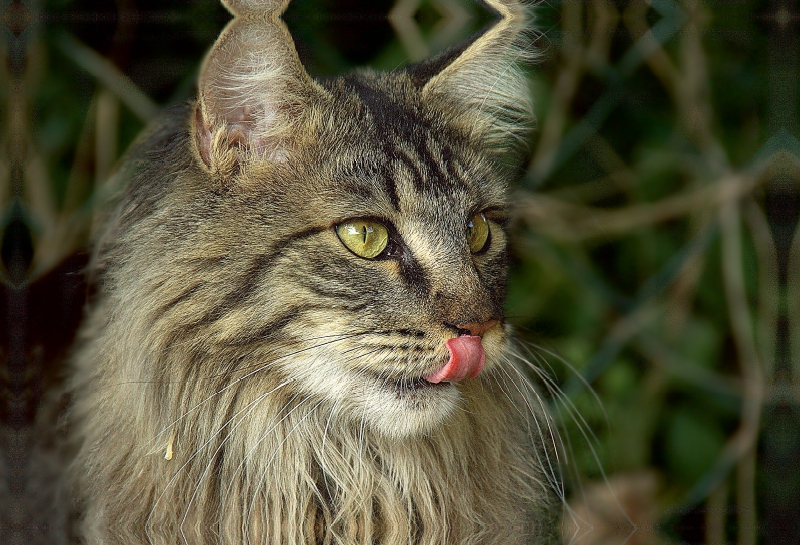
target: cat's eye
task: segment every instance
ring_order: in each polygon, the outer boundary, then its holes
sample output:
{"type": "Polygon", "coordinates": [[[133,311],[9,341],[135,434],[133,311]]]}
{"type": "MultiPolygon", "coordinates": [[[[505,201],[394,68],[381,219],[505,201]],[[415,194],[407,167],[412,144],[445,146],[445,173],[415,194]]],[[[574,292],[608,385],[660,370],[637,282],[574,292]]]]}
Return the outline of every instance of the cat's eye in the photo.
{"type": "Polygon", "coordinates": [[[342,244],[355,254],[363,258],[372,259],[380,255],[388,245],[389,241],[389,234],[387,228],[383,225],[377,222],[369,220],[352,220],[336,226],[336,231],[342,244]]]}
{"type": "Polygon", "coordinates": [[[474,255],[483,251],[488,247],[490,231],[488,222],[483,214],[480,213],[473,216],[468,223],[467,236],[470,250],[474,255]]]}

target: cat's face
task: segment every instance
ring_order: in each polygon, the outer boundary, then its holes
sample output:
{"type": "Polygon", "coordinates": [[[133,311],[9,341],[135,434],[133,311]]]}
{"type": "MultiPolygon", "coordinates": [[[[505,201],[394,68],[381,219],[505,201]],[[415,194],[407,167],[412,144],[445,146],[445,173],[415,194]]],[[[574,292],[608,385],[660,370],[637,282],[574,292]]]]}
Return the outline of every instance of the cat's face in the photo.
{"type": "MultiPolygon", "coordinates": [[[[373,78],[353,77],[331,84],[331,103],[321,105],[316,139],[299,155],[269,168],[248,173],[243,189],[230,196],[225,216],[250,255],[271,255],[269,263],[243,287],[255,320],[268,327],[264,338],[301,353],[274,363],[283,375],[296,379],[296,385],[358,421],[363,419],[388,434],[403,435],[428,429],[442,421],[459,403],[458,376],[436,384],[425,379],[445,366],[452,357],[447,341],[471,331],[482,338],[475,350],[485,350],[485,372],[490,372],[503,347],[502,304],[505,289],[506,251],[503,173],[469,140],[438,120],[436,113],[408,96],[397,98],[398,81],[391,85],[373,78]],[[365,236],[377,237],[370,248],[362,248],[365,236]],[[476,222],[484,222],[489,231],[477,232],[476,222]],[[357,232],[354,244],[348,239],[349,230],[357,232]]],[[[465,355],[474,367],[481,355],[465,355]]]]}
{"type": "Polygon", "coordinates": [[[199,244],[217,246],[222,232],[232,261],[239,265],[218,313],[218,338],[228,343],[266,348],[270,356],[263,369],[293,381],[299,396],[310,397],[337,416],[397,438],[431,431],[457,408],[466,384],[495,367],[505,342],[502,311],[506,276],[505,191],[509,169],[498,162],[498,142],[512,148],[516,126],[508,122],[526,113],[526,100],[501,105],[493,97],[513,98],[517,85],[506,69],[496,75],[510,81],[475,79],[475,66],[486,72],[478,53],[494,43],[503,43],[506,19],[493,30],[493,35],[422,68],[379,75],[366,71],[320,84],[309,79],[291,52],[281,61],[273,60],[289,36],[278,20],[234,23],[217,43],[206,64],[194,128],[197,161],[205,164],[211,186],[219,189],[214,200],[215,227],[199,244]],[[461,63],[467,68],[451,77],[447,71],[461,63]],[[455,95],[474,83],[461,100],[455,95]]]}

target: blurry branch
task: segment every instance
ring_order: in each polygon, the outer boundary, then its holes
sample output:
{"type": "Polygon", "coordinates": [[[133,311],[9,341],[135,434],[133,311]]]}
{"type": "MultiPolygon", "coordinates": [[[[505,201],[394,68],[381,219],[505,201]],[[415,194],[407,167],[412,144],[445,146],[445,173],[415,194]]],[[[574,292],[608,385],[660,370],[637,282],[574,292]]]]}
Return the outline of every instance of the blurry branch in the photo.
{"type": "Polygon", "coordinates": [[[705,13],[700,0],[684,0],[684,4],[689,8],[690,17],[681,35],[680,43],[681,63],[680,72],[674,80],[677,111],[680,115],[689,136],[703,153],[710,171],[717,176],[723,173],[728,161],[724,149],[712,133],[713,109],[711,103],[707,55],[702,43],[702,35],[709,18],[705,13]]]}
{"type": "Polygon", "coordinates": [[[618,25],[620,17],[616,7],[608,0],[591,0],[589,18],[594,20],[594,24],[590,31],[591,38],[586,48],[585,61],[590,68],[600,72],[609,64],[612,39],[614,35],[613,31],[618,25]]]}
{"type": "Polygon", "coordinates": [[[778,256],[776,246],[772,237],[770,225],[761,208],[753,200],[748,200],[743,205],[744,220],[749,228],[757,258],[758,270],[758,307],[756,329],[756,345],[759,350],[760,361],[764,367],[764,376],[772,378],[775,361],[775,340],[777,336],[777,326],[780,310],[780,295],[776,289],[779,284],[778,269],[778,256]]]}
{"type": "MultiPolygon", "coordinates": [[[[12,143],[8,141],[6,135],[15,135],[8,116],[4,120],[6,125],[1,127],[3,136],[0,141],[0,224],[4,225],[7,219],[4,215],[8,212],[7,208],[12,200],[12,189],[9,169],[10,167],[10,155],[12,143]]],[[[5,40],[0,40],[0,57],[4,62],[0,62],[0,103],[10,106],[12,91],[11,87],[12,85],[11,75],[8,70],[7,53],[5,40]]]]}
{"type": "Polygon", "coordinates": [[[95,169],[95,188],[99,187],[108,177],[118,156],[119,118],[120,111],[118,98],[106,89],[101,89],[96,98],[95,155],[94,161],[95,169]]]}
{"type": "Polygon", "coordinates": [[[419,7],[419,0],[398,0],[391,9],[388,15],[388,20],[393,28],[398,39],[411,60],[415,62],[423,59],[429,55],[429,48],[415,19],[414,16],[419,7]]]}
{"type": "MultiPolygon", "coordinates": [[[[53,197],[53,192],[44,158],[37,154],[26,158],[24,177],[24,211],[28,217],[26,222],[32,229],[32,236],[41,235],[48,233],[55,232],[56,226],[57,207],[53,197]]],[[[25,146],[28,151],[36,149],[25,126],[17,125],[17,134],[21,135],[20,140],[25,140],[25,146]]]]}
{"type": "Polygon", "coordinates": [[[633,169],[627,165],[607,140],[598,133],[590,137],[587,142],[587,147],[593,158],[608,174],[602,177],[590,181],[551,190],[547,193],[550,197],[561,198],[572,202],[591,203],[615,195],[621,191],[627,191],[637,186],[638,178],[633,169]]]}
{"type": "MultiPolygon", "coordinates": [[[[704,253],[716,235],[716,226],[712,224],[701,230],[640,286],[635,299],[627,313],[610,327],[610,331],[601,345],[586,365],[582,373],[585,382],[591,383],[612,363],[624,346],[661,313],[656,298],[674,282],[691,263],[704,253]]],[[[575,377],[565,385],[564,392],[568,395],[573,396],[583,389],[585,383],[575,377]]]]}
{"type": "Polygon", "coordinates": [[[124,74],[111,62],[70,35],[64,34],[55,40],[59,47],[65,55],[93,76],[113,93],[145,123],[157,115],[161,108],[144,93],[124,74]]]}
{"type": "Polygon", "coordinates": [[[66,217],[85,202],[88,196],[91,185],[91,174],[93,166],[94,131],[97,117],[98,93],[96,91],[91,100],[84,119],[82,128],[77,139],[70,172],[68,177],[60,213],[61,217],[66,217]]]}
{"type": "Polygon", "coordinates": [[[465,29],[469,28],[471,12],[456,0],[431,0],[432,6],[438,13],[439,18],[430,32],[430,43],[426,42],[415,16],[420,7],[421,0],[396,0],[387,17],[398,39],[411,60],[416,61],[422,60],[431,55],[431,50],[436,51],[458,41],[459,36],[466,34],[465,29]]]}
{"type": "Polygon", "coordinates": [[[659,314],[658,306],[651,301],[638,307],[633,311],[617,320],[611,327],[602,344],[586,365],[582,372],[582,380],[574,376],[562,389],[567,396],[574,397],[585,388],[585,384],[590,384],[600,376],[615,359],[623,348],[637,335],[644,329],[648,327],[655,321],[659,314]]]}
{"type": "MultiPolygon", "coordinates": [[[[720,218],[722,250],[722,277],[734,343],[739,357],[742,382],[742,403],[740,427],[729,439],[723,450],[722,459],[729,458],[736,463],[736,494],[738,531],[736,540],[742,545],[755,545],[757,538],[755,484],[756,450],[764,392],[764,381],[755,339],[744,278],[742,244],[740,200],[732,196],[734,191],[730,190],[720,208],[720,218]]],[[[698,0],[684,0],[692,15],[681,40],[681,57],[684,62],[683,77],[677,79],[678,110],[682,115],[689,134],[703,152],[710,172],[722,174],[727,168],[727,158],[723,147],[712,133],[712,116],[706,54],[701,42],[702,28],[707,18],[698,16],[702,11],[702,3],[698,0]]],[[[755,225],[756,244],[774,248],[767,227],[766,240],[763,225],[756,214],[752,214],[755,225]]],[[[767,279],[766,269],[771,265],[764,265],[760,271],[759,284],[763,286],[767,279]]],[[[762,249],[759,257],[764,257],[776,269],[776,262],[763,254],[768,250],[762,249]]],[[[761,299],[761,309],[768,303],[761,299]]],[[[762,319],[768,318],[759,312],[762,319]]]]}
{"type": "Polygon", "coordinates": [[[75,212],[84,206],[91,192],[91,180],[94,126],[97,112],[97,94],[90,103],[82,129],[77,140],[71,170],[67,179],[66,190],[61,208],[52,199],[53,192],[44,161],[35,151],[31,153],[29,167],[26,177],[26,196],[29,203],[35,243],[35,250],[29,278],[35,278],[49,270],[79,247],[91,226],[84,216],[75,212]],[[45,198],[50,201],[46,208],[37,202],[45,198]],[[32,171],[30,167],[42,168],[41,172],[32,171]]]}
{"type": "Polygon", "coordinates": [[[713,489],[709,496],[705,516],[705,542],[709,544],[721,544],[728,543],[725,526],[728,513],[728,502],[729,486],[727,481],[723,481],[713,489]]]}
{"type": "Polygon", "coordinates": [[[561,9],[563,40],[561,51],[562,59],[560,64],[561,68],[551,91],[551,102],[542,127],[535,154],[530,166],[542,176],[549,171],[559,148],[569,117],[569,110],[580,83],[585,67],[580,40],[583,33],[583,11],[581,2],[565,1],[561,9]]]}
{"type": "Polygon", "coordinates": [[[743,545],[754,545],[756,540],[755,467],[755,445],[759,432],[763,395],[763,376],[755,343],[743,272],[743,265],[740,202],[730,201],[723,206],[720,212],[722,243],[722,261],[723,280],[733,336],[740,362],[743,390],[743,401],[740,427],[731,438],[725,448],[738,461],[736,489],[738,511],[738,542],[743,545]]]}
{"type": "Polygon", "coordinates": [[[10,180],[7,155],[5,151],[5,145],[0,148],[0,224],[4,224],[6,220],[4,216],[7,212],[7,208],[12,199],[11,196],[12,190],[10,184],[10,180]]]}
{"type": "Polygon", "coordinates": [[[793,237],[789,254],[787,292],[784,296],[784,303],[787,307],[785,313],[788,318],[789,325],[790,347],[789,362],[792,367],[790,379],[793,383],[793,391],[796,399],[800,398],[800,224],[798,224],[793,237]]]}
{"type": "Polygon", "coordinates": [[[687,361],[680,356],[657,336],[644,330],[635,340],[636,347],[651,360],[665,369],[669,375],[686,383],[699,390],[736,400],[741,399],[742,386],[739,380],[712,371],[699,366],[694,362],[687,361]]]}
{"type": "Polygon", "coordinates": [[[441,50],[458,41],[460,35],[465,34],[464,29],[468,27],[471,17],[470,12],[457,0],[434,0],[434,5],[439,13],[440,18],[431,30],[431,44],[434,51],[441,50]]]}
{"type": "MultiPolygon", "coordinates": [[[[595,102],[587,113],[565,133],[571,104],[579,85],[587,60],[578,43],[566,39],[574,28],[581,29],[581,12],[579,3],[570,1],[563,4],[562,14],[565,38],[562,50],[567,66],[559,75],[551,95],[551,106],[544,124],[536,151],[530,163],[525,181],[526,185],[536,186],[544,181],[583,145],[605,122],[625,96],[625,80],[654,52],[660,50],[663,44],[678,32],[686,21],[686,13],[676,5],[667,2],[651,3],[651,7],[660,12],[662,18],[634,43],[614,67],[607,61],[600,66],[596,57],[591,67],[609,83],[604,92],[595,102]]],[[[599,24],[592,28],[592,40],[606,40],[618,23],[619,16],[598,17],[599,24]],[[615,25],[610,28],[601,27],[602,22],[615,25]]],[[[610,10],[610,5],[602,2],[594,2],[598,12],[600,5],[610,10]]],[[[604,50],[601,46],[594,46],[590,40],[589,50],[595,51],[604,50]]]]}
{"type": "Polygon", "coordinates": [[[712,184],[696,189],[688,190],[656,202],[636,204],[611,210],[575,204],[543,194],[534,194],[522,191],[515,195],[512,201],[518,203],[515,207],[515,215],[525,221],[535,232],[545,234],[559,240],[577,241],[598,237],[617,236],[647,226],[678,218],[688,214],[719,207],[727,202],[738,200],[760,183],[760,174],[767,165],[760,165],[746,175],[732,174],[712,184]]]}
{"type": "MultiPolygon", "coordinates": [[[[25,211],[35,239],[35,250],[30,277],[34,278],[48,270],[83,244],[91,225],[92,192],[110,173],[117,158],[119,131],[119,103],[124,104],[145,123],[153,118],[161,109],[109,61],[71,36],[64,34],[56,39],[56,43],[65,55],[97,79],[100,84],[91,101],[83,127],[77,141],[71,170],[68,177],[62,207],[55,202],[52,184],[44,161],[33,144],[29,128],[21,119],[18,134],[24,134],[28,154],[25,175],[25,211]]],[[[27,112],[27,108],[21,106],[13,111],[27,112]]]]}
{"type": "MultiPolygon", "coordinates": [[[[696,296],[698,287],[707,257],[705,254],[699,254],[696,258],[687,263],[673,285],[671,291],[671,296],[667,303],[668,307],[665,319],[667,330],[666,339],[675,343],[682,335],[688,323],[687,318],[692,314],[692,306],[696,296]]],[[[689,232],[695,237],[713,219],[713,211],[703,210],[690,217],[689,224],[689,232]]]]}
{"type": "Polygon", "coordinates": [[[66,189],[62,205],[58,206],[53,197],[54,193],[44,160],[31,143],[27,144],[28,158],[25,174],[25,205],[26,221],[31,226],[35,244],[35,250],[29,276],[32,280],[45,273],[83,245],[91,227],[92,211],[97,193],[94,181],[99,181],[109,173],[116,159],[118,134],[118,125],[114,110],[118,105],[117,99],[106,90],[100,87],[90,102],[83,126],[77,140],[71,169],[67,179],[66,189]]]}
{"type": "Polygon", "coordinates": [[[30,53],[25,56],[26,66],[21,78],[12,80],[13,89],[9,98],[8,109],[10,130],[9,134],[13,135],[10,152],[12,157],[23,166],[23,183],[21,189],[23,221],[31,228],[32,236],[55,232],[57,219],[57,205],[46,163],[40,152],[40,148],[34,140],[29,117],[30,108],[28,102],[42,72],[39,44],[33,42],[28,45],[30,53]]]}
{"type": "Polygon", "coordinates": [[[758,438],[764,391],[764,380],[753,335],[753,329],[744,281],[740,206],[740,202],[729,200],[719,210],[719,223],[721,228],[723,284],[730,318],[732,336],[740,359],[742,404],[739,428],[728,440],[714,466],[700,479],[692,487],[681,502],[682,506],[692,506],[704,499],[724,480],[733,468],[737,469],[736,493],[739,516],[739,544],[755,544],[756,521],[755,488],[755,444],[758,438]]]}
{"type": "MultiPolygon", "coordinates": [[[[667,54],[662,47],[657,47],[645,60],[648,66],[660,81],[666,90],[672,93],[674,98],[674,89],[672,84],[678,77],[677,70],[667,54]]],[[[639,40],[651,29],[646,19],[647,13],[650,8],[650,3],[643,0],[633,0],[623,12],[623,22],[630,32],[634,39],[639,40]]]]}

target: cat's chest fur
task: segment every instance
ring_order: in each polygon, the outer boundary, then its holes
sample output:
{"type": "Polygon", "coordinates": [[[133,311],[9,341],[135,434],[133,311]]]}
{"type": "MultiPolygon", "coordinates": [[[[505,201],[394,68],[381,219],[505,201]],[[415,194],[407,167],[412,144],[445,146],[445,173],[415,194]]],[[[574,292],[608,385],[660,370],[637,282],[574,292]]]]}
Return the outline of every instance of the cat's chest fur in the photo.
{"type": "Polygon", "coordinates": [[[507,262],[505,192],[523,156],[519,145],[530,124],[530,99],[518,66],[523,25],[522,5],[512,0],[487,2],[499,19],[474,41],[422,64],[383,74],[364,71],[322,83],[309,78],[297,59],[288,32],[276,15],[287,2],[264,0],[224,0],[236,15],[205,60],[197,102],[166,112],[135,145],[112,182],[120,191],[98,234],[93,270],[99,288],[74,356],[72,424],[77,445],[76,484],[83,510],[82,537],[89,544],[468,544],[545,542],[547,530],[546,508],[554,475],[544,445],[552,442],[538,396],[520,368],[503,315],[507,262]]]}

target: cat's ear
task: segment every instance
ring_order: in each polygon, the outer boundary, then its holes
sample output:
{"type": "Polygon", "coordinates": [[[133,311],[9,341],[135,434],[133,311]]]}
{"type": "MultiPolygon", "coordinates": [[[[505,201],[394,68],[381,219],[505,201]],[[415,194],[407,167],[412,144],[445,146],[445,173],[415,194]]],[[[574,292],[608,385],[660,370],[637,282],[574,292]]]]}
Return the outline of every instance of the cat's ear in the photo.
{"type": "MultiPolygon", "coordinates": [[[[199,158],[212,173],[221,177],[229,177],[243,170],[250,161],[285,162],[298,149],[304,135],[307,107],[323,92],[307,73],[299,61],[290,34],[275,12],[262,17],[236,17],[215,43],[202,68],[199,84],[199,95],[193,123],[194,139],[199,158]]],[[[243,9],[245,4],[264,4],[242,0],[227,0],[233,9],[243,9]]]]}
{"type": "Polygon", "coordinates": [[[238,16],[242,16],[252,12],[254,14],[259,13],[280,13],[284,11],[290,0],[222,0],[222,2],[231,13],[238,16]]]}
{"type": "Polygon", "coordinates": [[[532,101],[528,81],[521,62],[529,60],[533,55],[526,31],[526,8],[521,2],[513,0],[485,0],[485,4],[498,14],[498,19],[484,32],[470,43],[446,52],[411,69],[410,75],[427,100],[438,102],[453,115],[455,121],[486,145],[503,151],[518,144],[525,144],[533,122],[532,101]]]}

